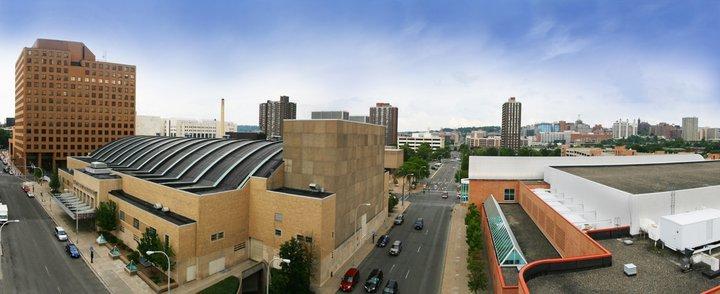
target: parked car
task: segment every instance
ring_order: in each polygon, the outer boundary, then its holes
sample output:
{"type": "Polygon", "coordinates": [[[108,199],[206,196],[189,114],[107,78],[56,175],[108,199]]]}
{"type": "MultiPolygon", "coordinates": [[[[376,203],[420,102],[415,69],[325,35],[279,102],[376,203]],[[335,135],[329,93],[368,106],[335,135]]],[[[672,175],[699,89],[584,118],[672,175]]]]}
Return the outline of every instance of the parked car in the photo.
{"type": "Polygon", "coordinates": [[[397,256],[401,252],[402,248],[402,242],[399,240],[395,240],[397,241],[394,241],[389,252],[390,255],[397,256]]]}
{"type": "Polygon", "coordinates": [[[422,230],[424,227],[424,222],[423,218],[419,218],[415,221],[414,226],[415,230],[422,230]]]}
{"type": "Polygon", "coordinates": [[[404,221],[404,214],[401,214],[397,215],[394,221],[394,224],[397,225],[401,225],[404,221]]]}
{"type": "Polygon", "coordinates": [[[341,281],[340,287],[340,291],[345,292],[351,292],[356,284],[357,284],[360,278],[360,274],[358,269],[356,268],[351,268],[346,271],[346,272],[342,280],[341,281]]]}
{"type": "Polygon", "coordinates": [[[54,232],[54,233],[56,237],[59,241],[67,241],[68,237],[65,231],[62,227],[55,227],[54,232]]]}
{"type": "Polygon", "coordinates": [[[388,281],[384,289],[383,290],[383,294],[395,294],[399,293],[398,290],[398,284],[396,280],[388,280],[388,281]]]}
{"type": "Polygon", "coordinates": [[[378,239],[376,245],[378,247],[382,248],[386,247],[389,242],[389,236],[387,235],[381,235],[378,239]]]}
{"type": "Polygon", "coordinates": [[[34,198],[35,196],[36,195],[32,192],[27,192],[27,196],[30,198],[34,198]]]}
{"type": "Polygon", "coordinates": [[[443,192],[442,194],[442,198],[445,199],[449,198],[448,197],[448,192],[443,192]]]}
{"type": "Polygon", "coordinates": [[[367,293],[376,293],[379,287],[381,287],[383,279],[383,272],[379,269],[373,269],[367,279],[364,285],[364,288],[367,293]]]}
{"type": "Polygon", "coordinates": [[[71,258],[79,258],[80,256],[80,252],[76,245],[71,243],[67,243],[65,247],[66,251],[71,258]]]}

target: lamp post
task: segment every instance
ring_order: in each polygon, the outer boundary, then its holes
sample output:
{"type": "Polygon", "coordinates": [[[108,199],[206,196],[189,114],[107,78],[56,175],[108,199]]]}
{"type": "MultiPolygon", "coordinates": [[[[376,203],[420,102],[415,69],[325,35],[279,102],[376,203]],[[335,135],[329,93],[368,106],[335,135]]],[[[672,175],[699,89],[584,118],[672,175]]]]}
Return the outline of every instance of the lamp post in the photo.
{"type": "Polygon", "coordinates": [[[353,236],[355,236],[356,242],[356,247],[353,253],[353,264],[355,264],[355,256],[359,246],[359,242],[358,242],[356,234],[357,232],[357,225],[358,211],[361,206],[369,206],[372,204],[368,203],[362,203],[357,206],[355,211],[354,226],[353,236]]]}
{"type": "Polygon", "coordinates": [[[17,223],[20,221],[18,220],[9,220],[7,221],[1,225],[0,226],[0,256],[3,256],[4,254],[4,252],[2,250],[2,229],[6,224],[11,223],[17,223]]]}
{"type": "Polygon", "coordinates": [[[163,251],[146,251],[146,254],[149,255],[160,253],[164,255],[167,259],[168,263],[167,270],[168,288],[167,293],[170,293],[170,278],[171,280],[170,271],[170,259],[168,255],[163,251]]]}
{"type": "Polygon", "coordinates": [[[269,294],[270,278],[270,272],[274,261],[279,260],[282,262],[280,263],[285,263],[289,264],[291,261],[291,260],[278,257],[274,257],[268,264],[267,276],[266,287],[266,293],[269,294]]]}

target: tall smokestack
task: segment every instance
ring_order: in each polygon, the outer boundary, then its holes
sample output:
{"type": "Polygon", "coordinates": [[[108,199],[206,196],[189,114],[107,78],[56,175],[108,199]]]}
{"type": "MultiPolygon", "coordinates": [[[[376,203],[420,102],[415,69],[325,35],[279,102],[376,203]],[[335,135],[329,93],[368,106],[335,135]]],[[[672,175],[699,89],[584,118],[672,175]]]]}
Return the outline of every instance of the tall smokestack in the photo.
{"type": "Polygon", "coordinates": [[[218,134],[217,135],[218,138],[223,138],[225,135],[225,129],[224,110],[224,98],[221,98],[220,113],[220,118],[219,125],[217,129],[218,134]]]}

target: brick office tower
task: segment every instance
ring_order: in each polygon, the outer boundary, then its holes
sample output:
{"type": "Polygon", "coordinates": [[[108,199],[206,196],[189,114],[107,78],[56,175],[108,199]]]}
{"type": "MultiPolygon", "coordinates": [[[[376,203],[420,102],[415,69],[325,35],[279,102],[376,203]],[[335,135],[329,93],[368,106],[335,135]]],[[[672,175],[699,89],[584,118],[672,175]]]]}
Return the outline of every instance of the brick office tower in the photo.
{"type": "Polygon", "coordinates": [[[259,105],[259,126],[262,132],[266,133],[268,138],[282,138],[283,130],[283,119],[296,119],[296,103],[289,101],[289,96],[281,96],[279,101],[266,100],[268,101],[259,105]]]}
{"type": "Polygon", "coordinates": [[[392,106],[388,103],[376,103],[376,106],[370,108],[369,122],[372,124],[381,125],[386,127],[385,144],[389,146],[397,146],[398,112],[398,108],[392,106]]]}
{"type": "Polygon", "coordinates": [[[501,147],[505,148],[516,149],[521,148],[521,140],[520,136],[521,124],[521,103],[517,101],[515,97],[510,97],[508,101],[503,104],[502,109],[502,119],[501,142],[501,147]]]}
{"type": "Polygon", "coordinates": [[[12,157],[17,167],[23,171],[29,166],[42,166],[47,172],[56,167],[64,167],[66,157],[84,155],[109,142],[134,134],[135,114],[136,68],[132,65],[96,61],[94,54],[82,42],[37,39],[31,48],[24,47],[16,63],[15,133],[12,157]]]}

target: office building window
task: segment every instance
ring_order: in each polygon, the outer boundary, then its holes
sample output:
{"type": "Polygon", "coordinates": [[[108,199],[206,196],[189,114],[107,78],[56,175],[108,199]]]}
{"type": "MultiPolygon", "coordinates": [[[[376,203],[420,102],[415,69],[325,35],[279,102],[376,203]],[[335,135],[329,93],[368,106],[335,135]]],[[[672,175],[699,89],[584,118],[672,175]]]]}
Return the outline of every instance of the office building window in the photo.
{"type": "Polygon", "coordinates": [[[281,236],[282,234],[282,233],[281,229],[275,229],[275,235],[277,236],[281,236]]]}
{"type": "Polygon", "coordinates": [[[125,219],[125,215],[124,211],[120,210],[118,214],[120,220],[124,221],[125,219]]]}
{"type": "Polygon", "coordinates": [[[139,229],[139,220],[137,218],[133,218],[133,226],[135,229],[139,229]]]}
{"type": "Polygon", "coordinates": [[[515,190],[513,189],[505,189],[504,192],[504,200],[507,201],[514,201],[515,199],[515,190]]]}

